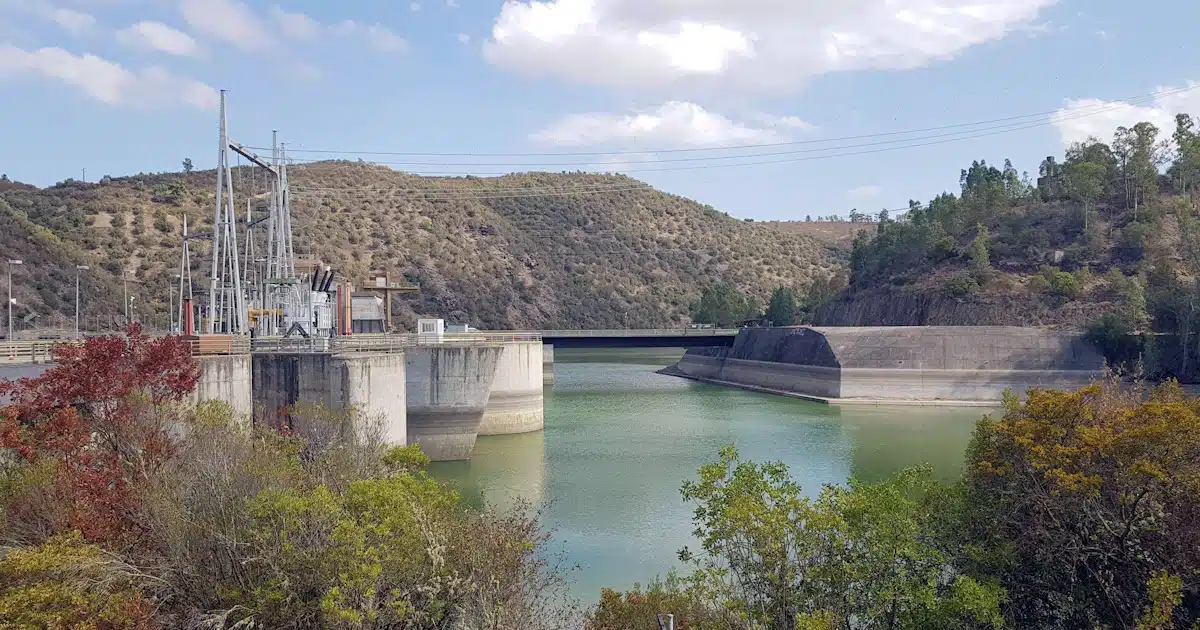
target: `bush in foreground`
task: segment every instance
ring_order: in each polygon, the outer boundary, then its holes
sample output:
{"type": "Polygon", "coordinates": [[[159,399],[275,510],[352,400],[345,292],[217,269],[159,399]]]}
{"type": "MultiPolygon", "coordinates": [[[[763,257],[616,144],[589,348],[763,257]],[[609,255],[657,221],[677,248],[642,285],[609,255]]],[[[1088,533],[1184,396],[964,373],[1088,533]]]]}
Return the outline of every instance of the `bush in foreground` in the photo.
{"type": "Polygon", "coordinates": [[[675,612],[678,628],[780,630],[928,628],[1133,628],[1155,630],[1195,628],[1200,620],[1200,399],[1186,397],[1175,383],[1149,390],[1110,379],[1073,392],[1031,390],[1024,402],[1008,394],[1002,416],[980,420],[967,453],[964,477],[954,485],[934,483],[927,468],[908,469],[881,483],[825,487],[815,499],[805,499],[783,465],[742,462],[731,446],[723,450],[719,461],[701,468],[697,480],[684,484],[683,496],[697,505],[693,522],[702,549],[680,555],[693,571],[626,592],[606,591],[588,616],[588,630],[652,629],[656,613],[675,612]]]}
{"type": "Polygon", "coordinates": [[[253,427],[221,403],[188,403],[198,373],[185,345],[169,338],[150,340],[135,330],[126,336],[100,339],[60,351],[58,368],[10,387],[14,402],[3,410],[0,450],[0,619],[28,627],[156,628],[161,627],[256,628],[553,628],[565,617],[565,574],[539,556],[546,537],[528,509],[506,514],[466,511],[456,494],[422,472],[428,461],[416,447],[387,447],[377,418],[310,407],[293,409],[296,432],[253,427]]]}

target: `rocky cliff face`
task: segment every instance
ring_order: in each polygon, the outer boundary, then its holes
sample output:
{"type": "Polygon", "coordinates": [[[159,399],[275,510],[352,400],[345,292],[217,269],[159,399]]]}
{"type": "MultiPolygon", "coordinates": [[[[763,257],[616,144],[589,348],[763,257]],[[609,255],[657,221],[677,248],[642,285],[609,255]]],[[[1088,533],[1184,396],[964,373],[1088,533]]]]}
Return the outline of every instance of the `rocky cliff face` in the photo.
{"type": "Polygon", "coordinates": [[[1096,319],[1098,315],[1112,308],[1111,304],[1092,302],[1069,302],[1061,304],[1050,304],[1036,296],[1022,295],[993,295],[956,298],[940,293],[881,289],[861,292],[824,304],[815,311],[813,324],[821,326],[907,326],[928,325],[951,326],[1060,326],[1079,328],[1096,319]]]}

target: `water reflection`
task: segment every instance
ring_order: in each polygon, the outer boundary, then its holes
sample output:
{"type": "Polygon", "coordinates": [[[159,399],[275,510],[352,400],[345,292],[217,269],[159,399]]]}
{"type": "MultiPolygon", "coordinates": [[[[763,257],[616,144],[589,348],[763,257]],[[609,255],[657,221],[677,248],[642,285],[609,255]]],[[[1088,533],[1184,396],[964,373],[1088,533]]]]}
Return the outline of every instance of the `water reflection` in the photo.
{"type": "Polygon", "coordinates": [[[546,524],[555,530],[555,540],[573,561],[583,565],[575,593],[586,601],[594,601],[601,586],[624,587],[664,572],[675,564],[678,548],[693,544],[691,519],[693,506],[683,503],[679,491],[683,480],[694,478],[698,467],[715,459],[721,446],[734,443],[745,459],[783,461],[807,493],[816,494],[824,483],[842,483],[852,475],[868,480],[878,480],[906,466],[927,462],[946,480],[960,474],[963,449],[982,410],[905,407],[836,407],[706,385],[653,373],[678,358],[682,351],[610,351],[572,352],[556,352],[556,384],[545,391],[545,432],[524,435],[480,437],[471,462],[437,464],[432,473],[460,485],[467,500],[478,506],[485,501],[502,508],[511,505],[517,496],[546,505],[546,524]]]}

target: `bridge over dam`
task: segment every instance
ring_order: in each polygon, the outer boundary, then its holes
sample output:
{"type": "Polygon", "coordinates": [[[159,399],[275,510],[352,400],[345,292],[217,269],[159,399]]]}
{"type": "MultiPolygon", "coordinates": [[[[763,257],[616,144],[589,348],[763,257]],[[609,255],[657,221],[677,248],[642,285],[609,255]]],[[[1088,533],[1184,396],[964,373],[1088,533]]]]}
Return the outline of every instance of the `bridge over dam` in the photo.
{"type": "MultiPolygon", "coordinates": [[[[468,333],[361,335],[318,339],[226,338],[224,345],[193,340],[193,353],[203,368],[195,400],[222,400],[242,416],[257,421],[285,419],[287,407],[303,402],[334,408],[354,408],[382,422],[384,437],[392,444],[417,443],[435,461],[469,459],[477,436],[532,432],[543,430],[543,387],[553,382],[553,347],[595,348],[684,347],[687,354],[663,373],[695,380],[830,403],[911,404],[995,404],[1006,387],[1021,393],[1030,386],[1064,388],[1083,385],[1102,374],[1103,358],[1079,333],[1030,328],[970,327],[788,328],[569,331],[473,331],[468,333]]],[[[0,342],[0,378],[35,376],[51,365],[53,342],[0,342]]]]}
{"type": "Polygon", "coordinates": [[[731,347],[740,329],[686,328],[668,329],[616,329],[594,330],[550,330],[531,332],[513,331],[498,334],[537,334],[543,342],[543,383],[548,386],[554,384],[554,351],[556,347],[565,349],[674,348],[731,347]]]}

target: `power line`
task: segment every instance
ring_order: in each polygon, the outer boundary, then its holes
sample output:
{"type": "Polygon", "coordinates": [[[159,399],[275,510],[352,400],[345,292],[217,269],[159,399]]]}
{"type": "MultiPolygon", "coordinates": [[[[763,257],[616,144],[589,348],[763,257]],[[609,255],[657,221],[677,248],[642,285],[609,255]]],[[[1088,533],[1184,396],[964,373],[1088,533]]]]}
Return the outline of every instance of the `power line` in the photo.
{"type": "MultiPolygon", "coordinates": [[[[361,151],[322,149],[300,149],[288,147],[290,153],[341,155],[368,155],[414,157],[565,157],[707,152],[818,144],[907,135],[991,125],[998,123],[1020,124],[1013,121],[1059,115],[1066,111],[1081,111],[1086,113],[1065,117],[1059,116],[1055,120],[1064,120],[1093,115],[1165,97],[1200,89],[1200,84],[1154,92],[1115,101],[966,123],[962,123],[917,129],[846,136],[832,138],[708,147],[651,149],[615,151],[475,153],[375,151],[361,151]],[[1086,112],[1099,108],[1094,112],[1086,112]]],[[[1055,119],[1038,124],[1053,124],[1055,119]]],[[[249,147],[258,150],[267,150],[260,147],[249,147]]]]}
{"type": "MultiPolygon", "coordinates": [[[[1042,127],[1066,120],[1071,120],[1101,114],[1133,104],[1128,102],[1095,111],[1060,117],[1054,120],[1020,125],[1007,125],[963,132],[872,143],[857,144],[780,152],[725,156],[656,160],[625,163],[642,164],[648,163],[706,161],[710,163],[686,166],[671,166],[660,168],[619,168],[620,172],[631,173],[677,171],[801,162],[842,157],[858,156],[912,148],[924,147],[974,139],[1042,127]],[[714,160],[755,158],[774,155],[790,156],[785,159],[757,160],[727,163],[711,163],[714,160]],[[860,147],[878,147],[873,149],[858,151],[844,151],[860,147]],[[789,157],[819,152],[826,153],[802,157],[789,157]],[[897,146],[881,147],[877,145],[903,143],[897,146]]],[[[436,175],[460,176],[485,174],[497,176],[511,174],[515,171],[470,171],[441,173],[436,175]]],[[[415,164],[410,162],[371,161],[372,164],[391,166],[405,166],[415,164]]],[[[579,166],[580,163],[544,164],[548,167],[579,166]]],[[[507,166],[501,163],[481,163],[476,166],[507,166]]],[[[453,163],[426,163],[438,166],[459,166],[453,163]]],[[[295,161],[300,164],[321,162],[326,160],[295,161]]],[[[537,163],[511,164],[511,166],[533,166],[537,163]]],[[[588,163],[595,168],[603,164],[588,163]]],[[[1198,89],[1199,85],[1185,89],[1198,89]]],[[[434,173],[421,173],[428,176],[434,173]]],[[[472,166],[467,163],[460,166],[472,166]]],[[[612,166],[624,166],[619,163],[612,166]]]]}
{"type": "MultiPolygon", "coordinates": [[[[443,193],[428,194],[417,191],[406,193],[398,191],[411,197],[416,197],[431,201],[506,199],[535,198],[597,194],[608,194],[616,192],[631,192],[650,191],[655,189],[643,183],[635,186],[577,190],[545,189],[530,188],[525,192],[490,194],[482,191],[478,194],[467,194],[459,195],[443,193]]],[[[336,191],[311,191],[303,189],[292,189],[291,194],[295,197],[318,197],[330,194],[380,194],[376,191],[366,191],[351,189],[340,189],[336,191]]]]}

